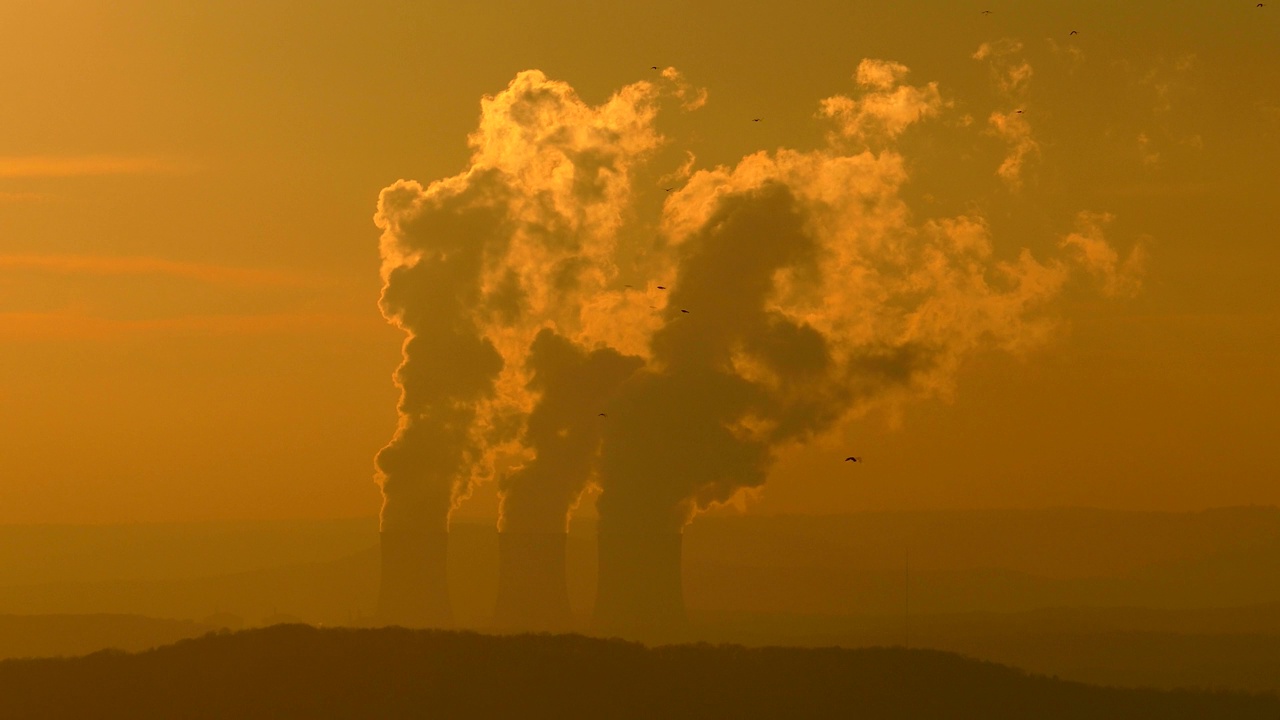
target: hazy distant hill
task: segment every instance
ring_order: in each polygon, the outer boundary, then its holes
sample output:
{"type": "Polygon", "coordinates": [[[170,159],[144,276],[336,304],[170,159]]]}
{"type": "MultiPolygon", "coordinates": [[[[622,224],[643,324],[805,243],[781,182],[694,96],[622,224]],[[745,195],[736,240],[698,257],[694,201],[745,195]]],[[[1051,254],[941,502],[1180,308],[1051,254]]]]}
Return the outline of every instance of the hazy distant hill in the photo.
{"type": "MultiPolygon", "coordinates": [[[[916,613],[1013,612],[1063,606],[1219,607],[1280,602],[1280,509],[1232,508],[1194,513],[1144,513],[1073,509],[884,513],[815,517],[705,517],[689,526],[684,543],[686,600],[691,612],[837,616],[899,613],[907,601],[916,613]]],[[[223,610],[255,622],[278,612],[329,624],[354,622],[374,611],[378,571],[376,522],[354,521],[67,529],[65,537],[52,527],[0,529],[0,613],[135,613],[160,617],[200,618],[223,610]]],[[[491,525],[459,522],[451,533],[449,577],[457,621],[464,627],[483,627],[488,621],[497,591],[497,534],[491,525]]],[[[592,523],[576,520],[569,542],[568,583],[573,610],[585,617],[594,603],[595,547],[592,523]]]]}
{"type": "Polygon", "coordinates": [[[686,530],[686,548],[694,557],[734,558],[749,565],[794,567],[836,565],[899,571],[909,549],[913,568],[927,572],[997,568],[1052,579],[1121,576],[1150,566],[1237,551],[1280,540],[1280,508],[1261,506],[1224,508],[1184,513],[1117,511],[1088,508],[1065,508],[861,513],[824,516],[729,516],[697,518],[686,530]]]}
{"type": "Polygon", "coordinates": [[[685,533],[686,594],[692,609],[821,614],[895,613],[903,606],[909,576],[911,606],[920,612],[1016,611],[1076,605],[1174,607],[1205,607],[1280,602],[1280,508],[1240,507],[1189,513],[1118,512],[1079,508],[943,512],[879,513],[817,517],[736,517],[698,518],[685,533]]]}
{"type": "Polygon", "coordinates": [[[0,587],[51,583],[173,579],[210,576],[334,559],[377,543],[377,517],[347,519],[200,522],[111,525],[0,525],[0,587]]]}
{"type": "MultiPolygon", "coordinates": [[[[700,640],[757,646],[840,647],[895,646],[909,641],[913,647],[950,651],[1039,673],[1098,684],[1165,689],[1204,687],[1280,693],[1280,603],[1257,606],[1193,610],[1155,610],[1147,608],[1059,608],[1020,613],[973,613],[911,616],[908,639],[903,616],[857,616],[749,615],[728,613],[693,616],[689,636],[700,640]]],[[[0,658],[75,656],[104,649],[141,650],[201,635],[217,627],[239,628],[245,619],[228,613],[193,622],[120,615],[52,615],[0,616],[0,658]]],[[[256,621],[263,625],[298,621],[280,614],[256,621]]]]}
{"type": "Polygon", "coordinates": [[[1280,694],[1280,602],[1263,605],[1231,608],[1172,610],[1128,607],[1108,608],[1062,608],[1013,613],[970,613],[931,615],[896,616],[701,615],[695,618],[699,637],[712,641],[763,645],[860,647],[904,644],[959,653],[1028,670],[1086,682],[1132,687],[1179,688],[1194,687],[1227,688],[1280,694]]]}
{"type": "Polygon", "coordinates": [[[0,588],[0,612],[29,615],[110,613],[197,619],[219,614],[239,617],[241,623],[253,625],[283,612],[313,622],[352,623],[375,608],[378,577],[378,555],[375,547],[334,560],[209,576],[154,580],[113,580],[81,583],[69,582],[0,588]]]}
{"type": "Polygon", "coordinates": [[[1110,689],[1027,675],[1014,669],[939,652],[884,649],[747,649],[729,646],[683,646],[648,649],[634,644],[572,636],[501,637],[398,629],[366,630],[320,630],[303,626],[278,626],[267,629],[208,636],[136,655],[107,653],[71,660],[6,661],[0,664],[0,711],[7,717],[73,718],[270,717],[627,718],[767,718],[800,717],[919,718],[1268,718],[1280,717],[1280,699],[1270,696],[1110,689]]]}
{"type": "Polygon", "coordinates": [[[94,615],[0,615],[0,658],[10,658],[84,655],[108,648],[130,651],[140,651],[203,635],[216,628],[212,625],[188,621],[149,618],[133,615],[98,614],[94,615]]]}
{"type": "MultiPolygon", "coordinates": [[[[685,537],[685,594],[696,639],[755,644],[868,646],[903,644],[908,608],[913,646],[947,649],[1078,680],[1171,687],[1187,685],[1280,690],[1280,512],[1274,508],[1236,508],[1195,513],[1131,513],[1076,509],[934,513],[869,513],[836,517],[705,517],[692,524],[685,537]],[[904,549],[911,548],[909,576],[904,549]]],[[[50,527],[0,529],[0,613],[40,616],[108,613],[206,621],[234,628],[290,617],[328,625],[369,625],[376,602],[378,563],[376,523],[366,520],[307,523],[247,523],[68,529],[64,535],[50,527]]],[[[450,536],[449,577],[458,627],[487,628],[497,590],[497,534],[489,524],[459,522],[450,536]]],[[[34,620],[26,640],[48,653],[82,652],[106,647],[149,648],[157,636],[140,624],[123,636],[98,629],[74,638],[45,621],[34,620]]],[[[576,520],[568,547],[568,586],[580,629],[586,630],[595,590],[594,527],[576,520]]],[[[4,630],[0,626],[0,657],[7,657],[4,630]]]]}

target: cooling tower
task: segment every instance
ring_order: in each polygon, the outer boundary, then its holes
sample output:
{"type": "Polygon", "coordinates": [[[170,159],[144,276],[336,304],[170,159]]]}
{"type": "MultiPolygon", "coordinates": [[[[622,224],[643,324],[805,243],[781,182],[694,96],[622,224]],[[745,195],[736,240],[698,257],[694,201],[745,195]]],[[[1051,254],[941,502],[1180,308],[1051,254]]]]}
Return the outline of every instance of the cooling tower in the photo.
{"type": "Polygon", "coordinates": [[[674,641],[683,639],[687,628],[683,600],[681,555],[682,549],[682,535],[677,532],[635,531],[609,530],[603,526],[598,533],[598,590],[593,622],[596,634],[648,641],[674,641]]]}
{"type": "Polygon", "coordinates": [[[572,630],[574,624],[568,597],[566,575],[567,534],[563,532],[500,532],[499,537],[499,587],[493,622],[495,629],[507,631],[546,632],[566,632],[572,630]]]}
{"type": "Polygon", "coordinates": [[[408,627],[451,627],[453,620],[447,581],[447,557],[448,533],[442,531],[384,530],[380,533],[381,561],[381,574],[377,616],[383,623],[408,627]]]}

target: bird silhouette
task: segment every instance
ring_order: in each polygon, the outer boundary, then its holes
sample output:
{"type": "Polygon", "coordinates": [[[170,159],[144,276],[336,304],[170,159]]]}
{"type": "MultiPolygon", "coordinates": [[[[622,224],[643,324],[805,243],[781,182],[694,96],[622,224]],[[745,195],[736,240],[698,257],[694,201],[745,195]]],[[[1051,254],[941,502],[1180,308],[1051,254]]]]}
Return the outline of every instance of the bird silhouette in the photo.
{"type": "Polygon", "coordinates": [[[1079,31],[1073,30],[1071,31],[1070,31],[1069,35],[1077,35],[1079,31]]]}
{"type": "Polygon", "coordinates": [[[1020,109],[1019,109],[1015,111],[1015,113],[1020,115],[1024,113],[1024,110],[1020,109]]]}
{"type": "Polygon", "coordinates": [[[667,187],[669,188],[664,188],[665,192],[671,192],[676,188],[672,187],[667,187]]]}
{"type": "Polygon", "coordinates": [[[600,413],[598,413],[598,417],[607,417],[607,414],[602,412],[600,413]]]}
{"type": "Polygon", "coordinates": [[[690,311],[686,309],[681,309],[681,313],[683,313],[688,314],[690,311]]]}
{"type": "Polygon", "coordinates": [[[753,122],[759,122],[763,119],[761,118],[752,118],[753,122]]]}
{"type": "Polygon", "coordinates": [[[653,70],[657,70],[659,69],[658,66],[651,66],[652,71],[653,70]]]}
{"type": "Polygon", "coordinates": [[[981,11],[981,14],[987,15],[988,14],[992,14],[992,10],[987,9],[981,11]]]}
{"type": "Polygon", "coordinates": [[[664,286],[658,285],[657,284],[656,289],[662,290],[666,290],[666,287],[664,286]]]}
{"type": "Polygon", "coordinates": [[[860,457],[852,456],[850,456],[845,458],[846,463],[847,462],[859,462],[861,461],[860,457]]]}

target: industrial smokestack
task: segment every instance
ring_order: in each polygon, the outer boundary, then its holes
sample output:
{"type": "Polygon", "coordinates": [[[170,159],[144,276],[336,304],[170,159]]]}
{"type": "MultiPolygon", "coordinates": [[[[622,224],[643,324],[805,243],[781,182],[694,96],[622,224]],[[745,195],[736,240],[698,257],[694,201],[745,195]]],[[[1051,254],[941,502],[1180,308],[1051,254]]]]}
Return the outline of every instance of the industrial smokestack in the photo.
{"type": "MultiPolygon", "coordinates": [[[[396,381],[401,390],[397,432],[377,460],[384,495],[383,530],[447,525],[449,514],[482,481],[500,482],[501,533],[558,536],[587,486],[599,487],[600,561],[597,630],[649,639],[672,639],[684,625],[679,533],[700,512],[735,500],[766,483],[779,451],[837,432],[844,421],[877,406],[950,393],[964,359],[988,347],[1021,352],[1053,336],[1054,323],[1037,315],[1081,263],[1115,293],[1135,288],[1142,255],[1122,263],[1100,232],[1104,215],[1061,242],[1076,262],[998,253],[986,219],[976,214],[920,219],[903,196],[913,163],[895,145],[908,128],[948,110],[935,84],[908,86],[903,64],[867,59],[857,68],[858,95],[825,98],[819,113],[834,125],[821,149],[752,153],[736,164],[694,171],[692,154],[653,219],[632,176],[666,142],[653,125],[660,99],[675,96],[687,110],[701,104],[673,71],[623,88],[598,107],[585,105],[571,87],[534,71],[521,72],[504,91],[484,99],[469,168],[428,186],[405,180],[383,190],[376,219],[382,231],[382,311],[407,337],[396,381]]],[[[506,624],[550,623],[560,604],[564,557],[551,540],[505,541],[498,620],[506,624]]],[[[433,554],[388,535],[383,549],[388,581],[433,554]]],[[[387,599],[387,613],[411,612],[421,601],[387,599]]],[[[400,595],[426,597],[431,580],[400,595]]]]}
{"type": "Polygon", "coordinates": [[[416,627],[445,627],[453,623],[447,584],[447,525],[452,509],[467,490],[478,446],[475,429],[479,407],[493,394],[494,381],[502,367],[502,356],[477,330],[467,307],[477,294],[479,281],[474,267],[480,254],[471,238],[439,231],[432,223],[459,212],[457,199],[438,185],[425,189],[415,183],[399,182],[380,193],[377,223],[383,230],[382,245],[384,286],[379,305],[388,321],[407,332],[400,365],[393,377],[400,390],[397,428],[390,442],[378,454],[375,461],[383,494],[379,617],[385,623],[416,627]]]}
{"type": "MultiPolygon", "coordinates": [[[[653,125],[659,90],[648,80],[628,86],[597,108],[583,104],[571,87],[531,70],[519,74],[503,92],[482,99],[480,127],[468,139],[473,152],[469,167],[460,174],[425,185],[404,179],[382,190],[375,222],[380,227],[383,287],[380,306],[387,320],[406,332],[402,362],[394,377],[401,392],[397,432],[376,459],[383,492],[383,604],[388,618],[434,623],[448,615],[442,567],[445,544],[422,533],[400,537],[390,531],[447,527],[449,514],[477,483],[502,475],[501,465],[523,456],[526,468],[504,492],[504,504],[515,508],[506,531],[563,534],[567,515],[590,480],[590,464],[598,446],[599,398],[574,391],[572,369],[560,371],[566,391],[552,390],[549,406],[532,420],[527,448],[521,427],[538,400],[526,390],[538,363],[525,363],[538,334],[548,326],[570,335],[561,354],[595,367],[579,356],[604,343],[589,330],[602,324],[584,309],[617,279],[613,259],[621,224],[633,200],[631,170],[662,143],[653,125]]],[[[539,626],[563,625],[567,616],[562,539],[503,542],[506,555],[500,621],[539,626]]],[[[601,349],[595,364],[617,365],[618,351],[601,349]]],[[[596,308],[616,334],[618,309],[596,308]]],[[[633,297],[626,303],[634,316],[648,303],[633,297]]],[[[677,76],[667,72],[662,83],[680,90],[677,76]]],[[[622,362],[624,374],[641,361],[622,362]]]]}
{"type": "Polygon", "coordinates": [[[385,529],[380,533],[381,565],[378,616],[383,623],[408,627],[449,627],[454,624],[447,582],[447,556],[448,534],[444,532],[403,528],[396,530],[385,529]]]}
{"type": "Polygon", "coordinates": [[[567,532],[500,532],[499,537],[499,587],[493,622],[495,629],[507,631],[536,632],[565,632],[573,630],[575,625],[569,601],[566,578],[567,532]]]}
{"type": "Polygon", "coordinates": [[[604,347],[590,352],[546,328],[533,341],[527,366],[533,372],[527,388],[539,397],[528,419],[524,440],[535,454],[531,459],[501,480],[500,553],[499,595],[494,617],[495,626],[503,630],[566,631],[573,625],[567,594],[565,567],[568,519],[595,473],[603,425],[608,422],[608,414],[602,411],[625,378],[641,366],[642,361],[604,347]]]}
{"type": "Polygon", "coordinates": [[[652,642],[670,642],[684,639],[687,632],[687,622],[684,608],[681,555],[683,535],[678,532],[610,529],[603,525],[598,534],[598,592],[593,619],[593,629],[598,634],[652,642]]]}

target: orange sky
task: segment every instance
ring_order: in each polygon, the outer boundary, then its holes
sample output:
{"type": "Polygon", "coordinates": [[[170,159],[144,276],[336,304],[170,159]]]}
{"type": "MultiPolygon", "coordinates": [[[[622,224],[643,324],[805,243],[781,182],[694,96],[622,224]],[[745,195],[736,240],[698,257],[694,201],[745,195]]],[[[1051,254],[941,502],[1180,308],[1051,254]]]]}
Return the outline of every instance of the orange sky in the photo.
{"type": "MultiPolygon", "coordinates": [[[[753,151],[820,149],[832,124],[818,116],[822,99],[865,92],[853,76],[864,57],[902,63],[912,88],[937,82],[939,111],[903,130],[895,145],[907,162],[902,196],[917,222],[974,213],[986,219],[997,258],[1055,257],[1083,212],[1111,214],[1104,236],[1121,254],[1140,244],[1147,253],[1139,292],[1106,294],[1106,278],[1080,277],[1043,314],[1060,322],[1045,342],[1017,357],[991,350],[967,355],[950,395],[878,407],[831,438],[785,451],[752,511],[814,513],[873,508],[1083,505],[1160,510],[1280,502],[1273,440],[1280,428],[1280,295],[1274,288],[1280,206],[1272,197],[1280,151],[1280,16],[1253,3],[1024,3],[993,7],[989,16],[941,3],[789,3],[763,10],[732,3],[648,3],[624,9],[581,10],[575,3],[543,3],[534,11],[478,2],[449,15],[411,3],[323,3],[303,14],[291,3],[66,2],[0,5],[0,312],[0,522],[80,522],[370,515],[378,509],[372,457],[393,433],[401,334],[378,313],[378,230],[371,221],[380,189],[403,177],[427,183],[465,169],[483,97],[502,91],[520,71],[537,68],[593,104],[669,65],[708,94],[704,108],[662,114],[658,126],[671,141],[656,153],[653,167],[674,173],[692,151],[697,170],[731,167],[753,151]],[[867,461],[855,469],[838,462],[854,451],[867,461]]],[[[494,490],[486,485],[461,512],[492,517],[494,490]]]]}

